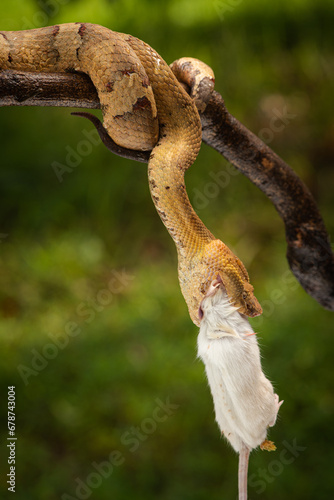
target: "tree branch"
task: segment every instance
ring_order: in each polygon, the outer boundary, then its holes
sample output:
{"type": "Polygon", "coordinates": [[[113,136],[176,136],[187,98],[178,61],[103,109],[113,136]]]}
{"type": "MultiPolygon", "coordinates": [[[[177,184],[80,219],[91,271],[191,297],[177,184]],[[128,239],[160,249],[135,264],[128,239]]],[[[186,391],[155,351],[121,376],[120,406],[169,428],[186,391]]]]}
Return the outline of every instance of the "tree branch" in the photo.
{"type": "MultiPolygon", "coordinates": [[[[287,258],[291,269],[305,290],[325,308],[334,310],[334,258],[327,231],[314,199],[308,189],[290,167],[264,143],[233,117],[227,110],[223,100],[219,93],[215,92],[201,116],[204,142],[214,148],[264,192],[274,205],[285,225],[287,245],[287,258]]],[[[87,75],[78,73],[58,74],[1,71],[0,76],[0,106],[61,106],[83,108],[101,108],[95,88],[87,75]]],[[[149,152],[137,152],[121,148],[112,141],[97,118],[85,113],[76,113],[90,119],[97,128],[101,138],[108,148],[116,154],[139,161],[148,162],[149,152]]]]}
{"type": "Polygon", "coordinates": [[[272,202],[284,223],[287,243],[287,258],[291,269],[307,293],[320,303],[324,307],[334,311],[334,258],[326,228],[315,201],[309,190],[288,164],[287,164],[264,143],[229,113],[220,94],[215,92],[201,118],[203,131],[203,140],[218,151],[239,170],[253,182],[272,202]]]}
{"type": "Polygon", "coordinates": [[[93,83],[87,75],[83,73],[40,73],[6,70],[0,71],[0,106],[54,106],[59,107],[100,108],[100,104],[98,96],[93,83]]]}

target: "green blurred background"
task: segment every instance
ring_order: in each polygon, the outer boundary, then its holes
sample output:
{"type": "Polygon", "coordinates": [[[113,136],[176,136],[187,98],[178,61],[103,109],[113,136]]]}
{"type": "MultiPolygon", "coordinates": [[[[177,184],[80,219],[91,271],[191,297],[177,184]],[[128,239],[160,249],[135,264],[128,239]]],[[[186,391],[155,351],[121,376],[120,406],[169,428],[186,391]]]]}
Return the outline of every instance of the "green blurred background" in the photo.
{"type": "MultiPolygon", "coordinates": [[[[145,165],[116,158],[102,146],[88,140],[92,125],[60,108],[0,108],[1,170],[0,274],[1,428],[5,444],[7,386],[16,385],[17,438],[17,500],[48,500],[72,498],[170,500],[232,499],[237,497],[237,456],[219,436],[202,363],[195,359],[197,330],[191,322],[178,286],[176,253],[173,243],[157,215],[150,198],[145,165]],[[54,162],[65,165],[76,151],[75,167],[59,181],[54,172],[54,162]],[[114,466],[96,465],[114,459],[114,466]],[[173,406],[163,410],[166,400],[173,406]]],[[[186,54],[202,59],[215,69],[217,90],[221,92],[229,110],[251,130],[265,139],[298,173],[313,192],[329,230],[333,236],[334,136],[333,108],[334,44],[334,3],[330,0],[282,0],[274,4],[263,0],[192,0],[153,2],[146,0],[13,0],[0,6],[0,30],[19,30],[66,22],[93,22],[140,37],[156,49],[168,63],[186,54]]],[[[188,193],[201,218],[215,235],[228,244],[247,265],[257,296],[264,307],[264,315],[252,321],[261,345],[264,369],[284,402],[277,425],[269,432],[278,447],[275,453],[256,451],[251,455],[249,497],[255,499],[328,499],[334,496],[334,426],[333,317],[303,291],[288,270],[283,225],[268,199],[214,151],[203,144],[198,160],[186,176],[188,193]],[[214,174],[224,175],[225,184],[214,183],[214,174]]],[[[2,498],[7,496],[5,480],[8,448],[1,446],[2,498]]]]}

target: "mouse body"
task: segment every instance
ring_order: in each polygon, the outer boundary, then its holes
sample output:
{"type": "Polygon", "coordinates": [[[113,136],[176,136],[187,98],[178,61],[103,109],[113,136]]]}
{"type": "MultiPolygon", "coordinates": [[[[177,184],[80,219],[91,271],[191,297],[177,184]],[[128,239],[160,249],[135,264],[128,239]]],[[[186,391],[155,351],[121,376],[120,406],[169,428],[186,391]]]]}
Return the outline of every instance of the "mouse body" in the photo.
{"type": "Polygon", "coordinates": [[[231,304],[220,282],[213,282],[206,296],[201,303],[201,320],[198,338],[198,356],[204,363],[208,381],[213,398],[216,420],[221,432],[239,455],[239,491],[242,482],[243,494],[240,498],[246,498],[244,489],[247,488],[247,479],[248,457],[251,450],[259,446],[269,450],[275,449],[274,444],[266,440],[268,428],[275,424],[279,408],[282,403],[275,392],[271,383],[264,374],[261,367],[260,352],[256,336],[246,316],[239,313],[237,308],[231,304]]]}

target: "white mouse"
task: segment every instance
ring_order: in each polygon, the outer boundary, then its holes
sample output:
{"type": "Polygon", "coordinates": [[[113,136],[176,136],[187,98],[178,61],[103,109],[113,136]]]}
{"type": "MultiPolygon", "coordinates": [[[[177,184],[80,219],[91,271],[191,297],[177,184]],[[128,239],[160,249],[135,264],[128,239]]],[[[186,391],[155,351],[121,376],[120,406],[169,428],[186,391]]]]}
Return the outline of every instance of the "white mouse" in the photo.
{"type": "Polygon", "coordinates": [[[204,361],[207,376],[213,399],[216,419],[221,432],[231,444],[235,451],[239,453],[239,500],[247,500],[247,481],[248,459],[250,451],[259,446],[263,449],[273,450],[275,447],[272,442],[266,440],[267,429],[275,424],[279,408],[282,403],[274,392],[272,385],[262,372],[259,349],[256,337],[246,316],[239,313],[237,308],[231,304],[220,282],[214,281],[201,304],[200,311],[201,322],[198,338],[198,356],[204,361]]]}

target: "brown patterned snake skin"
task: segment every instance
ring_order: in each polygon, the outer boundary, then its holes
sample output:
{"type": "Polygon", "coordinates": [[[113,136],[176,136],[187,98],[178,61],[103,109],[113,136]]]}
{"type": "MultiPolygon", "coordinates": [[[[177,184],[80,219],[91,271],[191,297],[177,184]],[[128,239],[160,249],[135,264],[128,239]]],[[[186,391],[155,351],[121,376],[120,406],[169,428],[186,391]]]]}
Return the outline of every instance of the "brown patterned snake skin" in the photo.
{"type": "Polygon", "coordinates": [[[230,302],[239,308],[239,312],[251,317],[261,314],[262,309],[254,295],[245,267],[223,242],[215,238],[198,217],[190,203],[184,183],[184,173],[195,161],[201,145],[201,124],[195,104],[178,82],[171,69],[151,47],[133,36],[114,32],[101,26],[90,24],[72,23],[24,31],[0,32],[0,69],[42,72],[59,72],[80,71],[88,74],[96,88],[101,102],[105,128],[116,143],[126,148],[137,150],[153,150],[148,165],[149,186],[154,204],[164,224],[176,244],[180,287],[187,304],[192,321],[198,326],[201,319],[200,305],[213,279],[219,279],[225,288],[230,302]]]}

